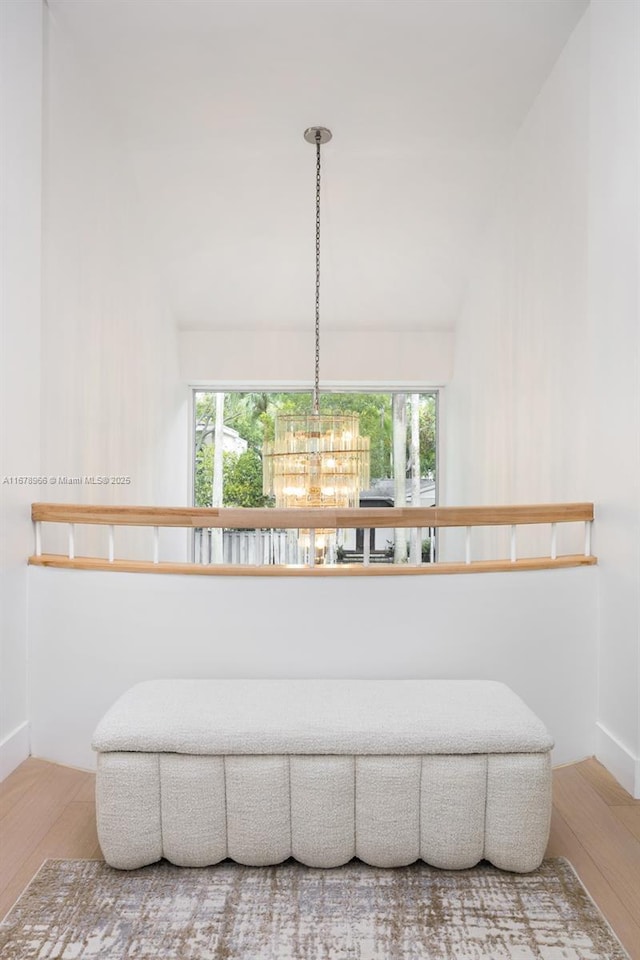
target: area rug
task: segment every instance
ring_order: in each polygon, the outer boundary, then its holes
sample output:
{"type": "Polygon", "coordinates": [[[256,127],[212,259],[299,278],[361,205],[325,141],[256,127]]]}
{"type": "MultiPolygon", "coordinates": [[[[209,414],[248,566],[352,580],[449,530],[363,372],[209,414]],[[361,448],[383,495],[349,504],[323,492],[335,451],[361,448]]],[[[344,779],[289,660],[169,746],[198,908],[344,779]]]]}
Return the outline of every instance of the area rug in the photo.
{"type": "Polygon", "coordinates": [[[0,957],[4,960],[270,960],[621,960],[628,957],[565,860],[546,860],[538,871],[525,875],[508,874],[484,864],[466,871],[440,871],[420,863],[392,870],[369,867],[357,861],[332,870],[311,869],[291,861],[276,867],[248,868],[227,861],[210,869],[179,868],[164,862],[130,872],[117,872],[102,862],[47,860],[0,928],[0,957]]]}

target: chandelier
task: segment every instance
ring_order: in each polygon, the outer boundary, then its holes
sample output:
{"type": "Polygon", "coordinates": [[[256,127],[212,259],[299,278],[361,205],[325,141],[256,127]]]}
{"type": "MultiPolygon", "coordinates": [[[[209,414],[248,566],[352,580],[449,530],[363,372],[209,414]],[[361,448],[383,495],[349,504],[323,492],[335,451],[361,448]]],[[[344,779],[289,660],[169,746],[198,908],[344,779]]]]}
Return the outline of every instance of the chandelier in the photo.
{"type": "MultiPolygon", "coordinates": [[[[335,508],[358,507],[361,490],[369,486],[369,439],[359,434],[359,414],[320,413],[319,403],[320,321],[320,218],[321,146],[332,138],[331,131],[323,127],[310,127],[304,133],[305,141],[316,145],[315,295],[315,371],[312,412],[308,414],[277,414],[275,420],[274,439],[263,444],[264,493],[275,497],[276,507],[291,508],[331,507],[335,508]]],[[[319,531],[325,539],[331,531],[319,531]]]]}

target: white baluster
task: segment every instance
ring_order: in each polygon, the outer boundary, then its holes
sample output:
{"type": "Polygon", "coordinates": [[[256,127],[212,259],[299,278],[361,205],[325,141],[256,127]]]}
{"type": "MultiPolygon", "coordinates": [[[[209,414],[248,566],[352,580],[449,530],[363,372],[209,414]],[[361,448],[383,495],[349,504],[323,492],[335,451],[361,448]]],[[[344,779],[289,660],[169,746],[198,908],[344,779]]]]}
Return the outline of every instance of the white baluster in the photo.
{"type": "Polygon", "coordinates": [[[467,525],[465,536],[465,562],[467,565],[471,563],[471,527],[467,525]]]}
{"type": "Polygon", "coordinates": [[[410,528],[409,539],[409,558],[412,565],[416,565],[420,562],[421,546],[418,528],[410,528]]]}
{"type": "Polygon", "coordinates": [[[159,561],[159,527],[154,525],[153,532],[153,563],[158,565],[159,561]]]}
{"type": "Polygon", "coordinates": [[[312,567],[315,566],[315,529],[309,529],[309,552],[308,565],[312,567]]]}
{"type": "Polygon", "coordinates": [[[111,564],[114,562],[115,552],[115,548],[114,544],[115,538],[115,529],[114,525],[108,525],[108,560],[111,564]]]}
{"type": "Polygon", "coordinates": [[[75,557],[75,549],[74,528],[74,524],[70,522],[69,526],[68,539],[68,558],[72,561],[75,557]]]}
{"type": "Polygon", "coordinates": [[[551,523],[551,559],[556,561],[557,557],[557,523],[551,523]]]}
{"type": "Polygon", "coordinates": [[[34,524],[35,546],[35,556],[42,556],[41,531],[41,521],[35,521],[34,524]]]}
{"type": "Polygon", "coordinates": [[[585,531],[584,556],[591,556],[591,537],[592,521],[585,521],[585,531]]]}
{"type": "Polygon", "coordinates": [[[363,531],[363,565],[367,567],[370,563],[370,528],[365,528],[363,531]]]}
{"type": "Polygon", "coordinates": [[[512,563],[515,563],[517,558],[517,528],[515,524],[512,524],[510,531],[510,559],[512,563]]]}

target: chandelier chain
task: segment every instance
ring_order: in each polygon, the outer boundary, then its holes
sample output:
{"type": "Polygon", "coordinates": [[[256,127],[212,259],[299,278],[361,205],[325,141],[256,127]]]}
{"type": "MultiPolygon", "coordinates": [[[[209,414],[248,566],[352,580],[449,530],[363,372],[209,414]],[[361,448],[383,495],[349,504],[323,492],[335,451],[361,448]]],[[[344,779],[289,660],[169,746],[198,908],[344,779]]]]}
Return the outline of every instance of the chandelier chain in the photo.
{"type": "MultiPolygon", "coordinates": [[[[320,413],[320,306],[321,228],[321,147],[332,139],[331,129],[314,126],[304,130],[304,140],[316,148],[315,311],[315,374],[311,412],[299,415],[277,412],[273,440],[265,440],[263,446],[263,489],[265,494],[274,496],[278,508],[299,508],[322,507],[331,508],[358,507],[360,491],[369,486],[369,439],[359,435],[359,414],[339,412],[320,413]]],[[[308,538],[308,550],[318,563],[331,556],[336,546],[334,531],[316,529],[313,534],[305,530],[300,530],[300,536],[308,538]]]]}
{"type": "Polygon", "coordinates": [[[320,352],[320,201],[321,179],[321,131],[317,130],[316,135],[316,219],[315,242],[315,372],[313,402],[313,410],[314,414],[319,414],[319,374],[320,352]]]}

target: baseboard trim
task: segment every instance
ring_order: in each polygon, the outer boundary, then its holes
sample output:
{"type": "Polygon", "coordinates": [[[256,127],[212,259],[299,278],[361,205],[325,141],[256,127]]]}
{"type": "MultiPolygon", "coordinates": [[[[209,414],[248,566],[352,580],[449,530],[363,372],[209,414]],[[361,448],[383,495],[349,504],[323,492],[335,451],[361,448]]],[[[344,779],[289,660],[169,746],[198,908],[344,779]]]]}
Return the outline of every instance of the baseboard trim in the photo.
{"type": "Polygon", "coordinates": [[[596,727],[596,757],[625,789],[636,799],[640,799],[640,758],[635,757],[631,751],[626,747],[608,730],[598,721],[596,727]]]}
{"type": "Polygon", "coordinates": [[[0,782],[6,778],[16,767],[30,756],[30,743],[29,722],[25,721],[3,739],[0,743],[0,782]]]}

